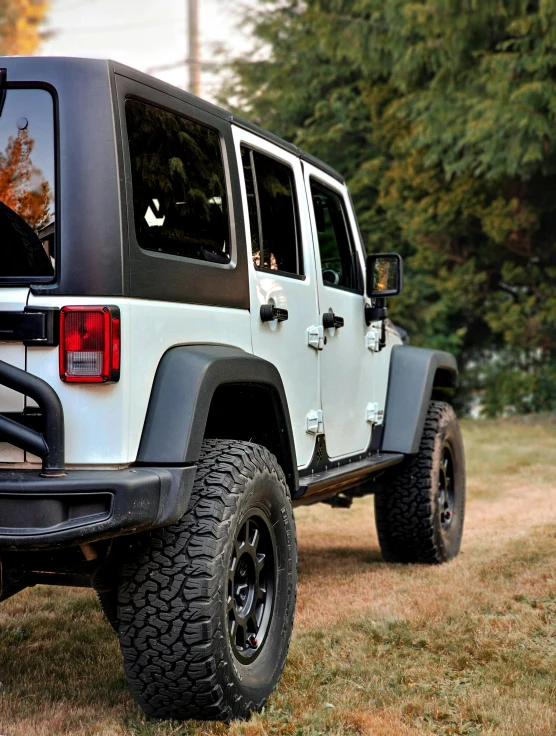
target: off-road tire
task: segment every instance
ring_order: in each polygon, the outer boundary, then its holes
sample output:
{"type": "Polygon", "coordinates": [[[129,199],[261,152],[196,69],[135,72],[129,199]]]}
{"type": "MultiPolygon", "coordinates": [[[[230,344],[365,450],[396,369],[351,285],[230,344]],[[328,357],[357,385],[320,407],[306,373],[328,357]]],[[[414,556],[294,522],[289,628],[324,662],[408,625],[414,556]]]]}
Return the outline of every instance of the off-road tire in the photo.
{"type": "Polygon", "coordinates": [[[247,442],[207,439],[203,445],[188,511],[179,523],[152,533],[138,556],[124,564],[119,592],[120,641],[125,671],[134,697],[147,715],[154,718],[223,720],[242,719],[261,709],[276,686],[283,670],[292,632],[297,580],[297,557],[295,528],[289,491],[282,471],[275,457],[263,447],[247,442]],[[236,536],[251,529],[245,520],[254,514],[259,521],[267,516],[275,554],[273,601],[262,642],[253,661],[242,662],[236,657],[237,643],[230,632],[230,605],[234,564],[238,565],[236,536]]]}
{"type": "Polygon", "coordinates": [[[384,484],[384,489],[375,495],[375,513],[378,536],[383,557],[386,561],[393,562],[438,564],[454,558],[459,552],[463,530],[465,503],[465,462],[462,436],[454,410],[449,404],[431,400],[429,407],[418,454],[412,458],[384,484]],[[439,489],[443,478],[441,467],[448,453],[452,454],[453,488],[450,520],[445,518],[443,497],[439,489]]]}

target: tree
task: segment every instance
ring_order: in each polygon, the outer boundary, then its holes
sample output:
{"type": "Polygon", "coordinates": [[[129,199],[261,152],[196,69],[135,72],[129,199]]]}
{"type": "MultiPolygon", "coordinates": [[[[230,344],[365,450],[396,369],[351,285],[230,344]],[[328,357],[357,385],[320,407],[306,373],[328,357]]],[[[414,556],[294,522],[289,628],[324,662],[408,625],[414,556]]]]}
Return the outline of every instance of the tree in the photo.
{"type": "Polygon", "coordinates": [[[44,21],[49,5],[43,0],[0,0],[0,55],[31,55],[35,53],[39,45],[41,37],[40,32],[40,26],[44,21]]]}
{"type": "Polygon", "coordinates": [[[26,130],[20,131],[16,138],[10,136],[5,153],[0,153],[0,201],[16,213],[32,228],[37,232],[49,222],[50,218],[49,206],[52,199],[52,193],[48,182],[43,179],[42,172],[34,166],[31,158],[34,142],[29,136],[26,130]]]}
{"type": "Polygon", "coordinates": [[[556,409],[556,267],[556,3],[552,0],[329,0],[262,0],[247,15],[259,52],[232,65],[232,82],[222,95],[237,100],[241,112],[333,164],[347,176],[369,251],[397,249],[405,255],[408,277],[404,295],[391,303],[393,317],[408,328],[414,343],[453,350],[467,369],[463,378],[468,388],[484,387],[487,411],[556,409]],[[501,370],[507,380],[495,380],[501,370]]]}

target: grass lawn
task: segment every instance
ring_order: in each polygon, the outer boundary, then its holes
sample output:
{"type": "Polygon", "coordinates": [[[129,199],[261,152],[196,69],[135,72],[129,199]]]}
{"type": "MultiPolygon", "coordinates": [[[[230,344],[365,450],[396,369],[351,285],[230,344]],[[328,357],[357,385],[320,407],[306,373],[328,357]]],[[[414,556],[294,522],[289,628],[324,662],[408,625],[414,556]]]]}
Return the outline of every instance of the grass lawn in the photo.
{"type": "Polygon", "coordinates": [[[91,735],[183,736],[187,734],[286,734],[372,734],[376,736],[432,734],[553,736],[556,732],[556,419],[519,419],[499,421],[463,422],[468,464],[468,510],[462,552],[456,561],[439,567],[401,566],[382,563],[374,527],[372,498],[356,500],[350,510],[335,510],[322,504],[297,510],[300,576],[298,607],[291,651],[281,684],[263,713],[245,724],[156,723],[145,720],[127,692],[116,637],[104,621],[95,597],[89,590],[42,587],[26,591],[0,605],[0,734],[6,736],[91,735]]]}

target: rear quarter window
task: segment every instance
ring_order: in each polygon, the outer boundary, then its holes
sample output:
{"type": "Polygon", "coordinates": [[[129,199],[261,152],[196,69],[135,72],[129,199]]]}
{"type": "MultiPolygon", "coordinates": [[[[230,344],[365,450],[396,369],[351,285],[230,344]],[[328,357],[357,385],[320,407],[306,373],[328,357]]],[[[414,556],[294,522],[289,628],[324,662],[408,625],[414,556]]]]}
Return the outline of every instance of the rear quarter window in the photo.
{"type": "Polygon", "coordinates": [[[55,144],[53,99],[48,91],[40,89],[21,89],[7,88],[5,92],[4,100],[0,110],[0,280],[52,277],[54,275],[55,211],[55,144]]]}
{"type": "Polygon", "coordinates": [[[210,127],[163,109],[128,98],[125,107],[132,178],[133,202],[136,238],[140,247],[146,250],[220,264],[229,264],[231,257],[227,192],[220,134],[210,127]]]}

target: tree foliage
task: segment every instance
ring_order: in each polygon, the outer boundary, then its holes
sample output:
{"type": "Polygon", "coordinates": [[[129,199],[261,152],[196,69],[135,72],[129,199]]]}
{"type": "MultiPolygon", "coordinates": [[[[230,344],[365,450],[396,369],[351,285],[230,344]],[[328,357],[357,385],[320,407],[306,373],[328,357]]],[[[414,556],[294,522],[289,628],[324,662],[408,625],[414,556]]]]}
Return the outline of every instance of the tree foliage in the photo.
{"type": "Polygon", "coordinates": [[[49,5],[43,0],[0,0],[0,55],[31,55],[36,52],[40,42],[40,28],[45,18],[49,5]]]}
{"type": "Polygon", "coordinates": [[[52,199],[52,192],[48,182],[43,178],[43,174],[33,163],[31,157],[34,145],[34,141],[28,134],[26,130],[21,130],[16,138],[10,136],[5,152],[0,152],[0,201],[16,213],[34,230],[38,231],[50,221],[49,207],[52,199]]]}
{"type": "Polygon", "coordinates": [[[468,390],[479,385],[486,391],[485,408],[491,414],[556,407],[546,386],[555,384],[556,351],[556,0],[260,0],[243,18],[251,27],[257,47],[251,56],[233,63],[231,81],[221,97],[234,100],[241,113],[333,164],[347,176],[368,250],[399,250],[406,258],[406,292],[390,304],[393,317],[409,330],[414,343],[452,350],[468,369],[463,381],[468,390]],[[502,370],[504,381],[495,379],[502,370]]]}

